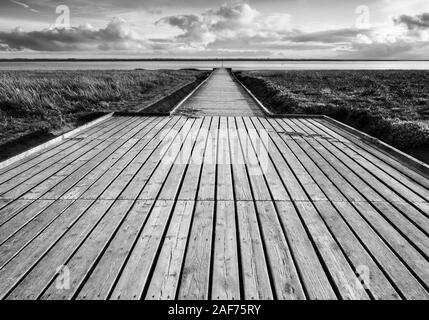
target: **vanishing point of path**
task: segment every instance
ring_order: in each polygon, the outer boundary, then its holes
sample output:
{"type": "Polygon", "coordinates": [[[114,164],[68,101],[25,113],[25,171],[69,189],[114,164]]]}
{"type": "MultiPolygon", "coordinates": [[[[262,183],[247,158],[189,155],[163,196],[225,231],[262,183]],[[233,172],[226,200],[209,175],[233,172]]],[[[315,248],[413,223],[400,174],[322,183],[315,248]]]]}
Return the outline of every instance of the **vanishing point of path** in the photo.
{"type": "Polygon", "coordinates": [[[266,118],[225,70],[219,70],[171,117],[133,116],[114,116],[69,137],[60,142],[0,169],[0,299],[387,299],[429,299],[429,180],[422,174],[407,167],[389,155],[325,119],[313,118],[266,118]]]}
{"type": "Polygon", "coordinates": [[[176,114],[191,116],[263,116],[264,114],[260,108],[238,83],[236,83],[230,73],[225,69],[215,69],[208,80],[176,111],[176,114]]]}

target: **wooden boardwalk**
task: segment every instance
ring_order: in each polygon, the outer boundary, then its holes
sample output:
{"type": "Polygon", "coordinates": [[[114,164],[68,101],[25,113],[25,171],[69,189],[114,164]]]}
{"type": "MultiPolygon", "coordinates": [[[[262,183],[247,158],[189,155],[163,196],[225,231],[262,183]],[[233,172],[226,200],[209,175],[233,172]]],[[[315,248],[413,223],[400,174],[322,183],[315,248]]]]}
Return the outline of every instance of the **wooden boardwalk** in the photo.
{"type": "Polygon", "coordinates": [[[174,114],[190,116],[241,116],[263,116],[264,114],[260,108],[238,83],[236,83],[230,74],[226,69],[215,69],[211,75],[208,81],[203,84],[174,114]]]}
{"type": "Polygon", "coordinates": [[[214,116],[188,117],[179,115],[170,117],[137,117],[115,116],[48,148],[0,170],[0,298],[5,299],[376,299],[429,299],[429,180],[398,162],[391,157],[323,119],[309,118],[275,118],[236,116],[214,116]]]}

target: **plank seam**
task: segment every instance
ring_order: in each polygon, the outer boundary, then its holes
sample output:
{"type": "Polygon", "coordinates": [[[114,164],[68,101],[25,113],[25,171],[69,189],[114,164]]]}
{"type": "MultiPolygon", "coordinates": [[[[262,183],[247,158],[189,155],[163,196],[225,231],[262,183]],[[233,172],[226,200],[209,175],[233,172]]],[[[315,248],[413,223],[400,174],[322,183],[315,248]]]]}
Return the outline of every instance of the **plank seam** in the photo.
{"type": "MultiPolygon", "coordinates": [[[[334,144],[328,141],[327,141],[330,145],[352,161],[357,164],[357,166],[363,169],[364,171],[375,179],[389,190],[400,197],[400,198],[404,199],[404,202],[410,204],[412,207],[425,216],[427,215],[411,201],[399,192],[390,186],[385,182],[368,170],[349,155],[343,151],[334,144]]],[[[359,174],[358,174],[347,165],[348,168],[363,181],[367,185],[377,194],[384,199],[399,211],[406,220],[407,220],[427,236],[429,236],[427,232],[407,215],[403,213],[403,211],[392,201],[390,201],[376,189],[367,183],[365,179],[359,174]]],[[[298,127],[305,131],[303,128],[294,122],[298,127]]],[[[370,202],[365,195],[361,195],[370,202]]],[[[342,162],[344,165],[346,163],[342,162]]],[[[386,219],[389,221],[391,219],[386,219]]],[[[377,211],[379,211],[376,207],[377,211]]]]}
{"type": "MultiPolygon", "coordinates": [[[[324,201],[328,201],[342,218],[343,221],[345,222],[349,229],[358,240],[374,262],[382,272],[386,278],[398,294],[403,298],[405,297],[402,294],[402,293],[391,278],[384,269],[375,258],[372,253],[367,247],[367,246],[358,235],[338,209],[334,204],[337,201],[333,201],[328,198],[328,200],[322,200],[324,201]]],[[[313,162],[324,175],[343,196],[347,199],[343,191],[332,180],[319,166],[314,160],[313,162]]],[[[328,225],[317,207],[318,206],[314,206],[322,220],[325,222],[326,227],[330,230],[332,235],[336,241],[338,245],[342,248],[336,237],[331,229],[328,225]]],[[[355,270],[354,264],[348,257],[345,253],[344,249],[342,249],[343,253],[347,259],[354,270],[355,270]]],[[[317,150],[310,145],[310,147],[322,157],[333,169],[337,171],[323,156],[319,154],[317,150]]],[[[300,144],[296,142],[299,148],[311,159],[306,150],[302,148],[300,144]]],[[[342,202],[348,202],[358,213],[359,211],[355,207],[351,201],[347,200],[342,202]]],[[[374,296],[370,290],[367,290],[373,300],[374,296]]],[[[318,183],[313,179],[314,182],[320,187],[318,183]]],[[[291,150],[292,153],[297,157],[295,153],[291,150]]],[[[322,192],[327,196],[325,192],[321,189],[322,192]]],[[[304,169],[308,172],[305,166],[304,169]]],[[[351,186],[356,189],[352,184],[351,186]]]]}
{"type": "MultiPolygon", "coordinates": [[[[350,202],[354,209],[358,212],[361,217],[373,230],[377,235],[385,244],[395,255],[408,270],[412,274],[416,281],[420,283],[426,290],[428,290],[426,285],[424,283],[416,273],[404,260],[391,245],[379,232],[367,219],[366,217],[362,215],[359,209],[355,207],[354,203],[350,202]]],[[[345,166],[354,173],[352,169],[342,162],[338,157],[328,150],[326,150],[341,162],[345,166]]],[[[404,239],[415,249],[416,249],[415,245],[406,237],[404,239]]],[[[334,168],[346,181],[350,181],[346,177],[341,174],[341,172],[334,168]]],[[[380,214],[379,210],[373,206],[371,202],[367,202],[380,214]]],[[[360,194],[360,191],[355,188],[353,184],[349,182],[349,184],[353,186],[360,194]]],[[[386,221],[391,225],[390,219],[386,221]]],[[[321,155],[326,161],[326,158],[321,155]]],[[[403,237],[402,233],[399,234],[403,237]]],[[[314,149],[319,153],[318,150],[314,149]]],[[[361,194],[365,197],[366,199],[365,195],[361,194]]]]}
{"type": "MultiPolygon", "coordinates": [[[[322,268],[337,298],[341,299],[342,297],[339,290],[337,285],[334,280],[316,244],[313,236],[310,232],[306,224],[303,219],[300,211],[296,205],[296,201],[292,197],[289,190],[286,186],[284,181],[279,174],[279,170],[275,164],[273,160],[271,155],[269,153],[269,156],[277,173],[278,174],[283,185],[291,200],[290,201],[294,207],[300,222],[306,233],[306,235],[310,242],[322,268]]],[[[294,171],[286,160],[283,154],[277,145],[274,141],[270,135],[271,140],[278,150],[286,164],[289,168],[300,185],[306,196],[308,200],[300,202],[306,203],[310,202],[315,207],[307,191],[303,188],[301,183],[294,171]]],[[[291,248],[289,239],[279,216],[279,212],[278,207],[275,201],[271,200],[274,204],[281,227],[289,246],[291,248]]],[[[306,295],[309,295],[304,281],[302,281],[302,286],[306,291],[306,295]]],[[[302,271],[299,271],[300,268],[298,264],[295,262],[298,272],[302,278],[302,271]]],[[[292,249],[290,249],[291,254],[295,256],[292,249]]],[[[269,191],[271,195],[271,190],[269,190],[269,191]]]]}

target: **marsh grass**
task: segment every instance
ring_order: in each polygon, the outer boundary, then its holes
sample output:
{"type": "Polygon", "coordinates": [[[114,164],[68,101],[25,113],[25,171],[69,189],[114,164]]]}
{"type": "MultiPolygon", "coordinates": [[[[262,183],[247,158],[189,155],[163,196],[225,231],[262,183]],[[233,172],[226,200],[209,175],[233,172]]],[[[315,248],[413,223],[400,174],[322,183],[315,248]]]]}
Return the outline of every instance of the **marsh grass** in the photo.
{"type": "Polygon", "coordinates": [[[378,138],[429,163],[429,156],[427,151],[429,147],[429,71],[250,71],[236,73],[240,80],[252,90],[261,101],[275,113],[318,114],[322,114],[330,116],[378,138]]]}
{"type": "Polygon", "coordinates": [[[149,105],[164,95],[169,93],[189,82],[193,81],[202,73],[194,70],[183,70],[179,71],[167,70],[153,71],[141,70],[133,71],[51,71],[47,72],[27,71],[0,72],[0,144],[4,143],[31,133],[40,132],[62,131],[73,127],[80,123],[89,113],[96,112],[123,111],[137,111],[149,105]]]}

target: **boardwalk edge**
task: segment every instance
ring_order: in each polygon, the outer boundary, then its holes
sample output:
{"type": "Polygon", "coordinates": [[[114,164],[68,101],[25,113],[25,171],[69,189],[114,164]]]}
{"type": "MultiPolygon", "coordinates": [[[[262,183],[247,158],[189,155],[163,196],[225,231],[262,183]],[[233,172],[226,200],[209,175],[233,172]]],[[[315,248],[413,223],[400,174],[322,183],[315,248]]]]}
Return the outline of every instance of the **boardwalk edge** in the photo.
{"type": "Polygon", "coordinates": [[[94,120],[76,128],[69,131],[57,137],[35,147],[23,152],[4,161],[0,162],[0,170],[28,156],[43,150],[70,137],[80,132],[97,124],[106,120],[115,114],[112,112],[98,118],[94,120]]]}
{"type": "Polygon", "coordinates": [[[429,166],[423,162],[405,153],[382,141],[372,136],[350,126],[332,118],[328,116],[322,115],[322,118],[326,120],[335,126],[342,130],[346,131],[368,143],[372,145],[381,151],[390,155],[394,156],[396,160],[400,161],[403,164],[412,169],[416,170],[420,173],[426,178],[429,178],[429,166]]]}
{"type": "Polygon", "coordinates": [[[195,88],[185,97],[167,114],[170,115],[170,116],[174,114],[180,107],[181,106],[196,92],[210,79],[213,73],[214,68],[207,78],[203,81],[195,88]]]}
{"type": "Polygon", "coordinates": [[[264,112],[268,116],[274,118],[315,118],[324,119],[340,129],[348,132],[355,136],[358,142],[359,138],[370,144],[377,149],[394,157],[396,160],[410,168],[417,171],[429,180],[429,165],[405,153],[382,141],[372,136],[350,126],[325,115],[301,114],[276,114],[268,110],[256,96],[237,78],[233,72],[229,68],[229,71],[234,79],[251,97],[264,112]]]}

